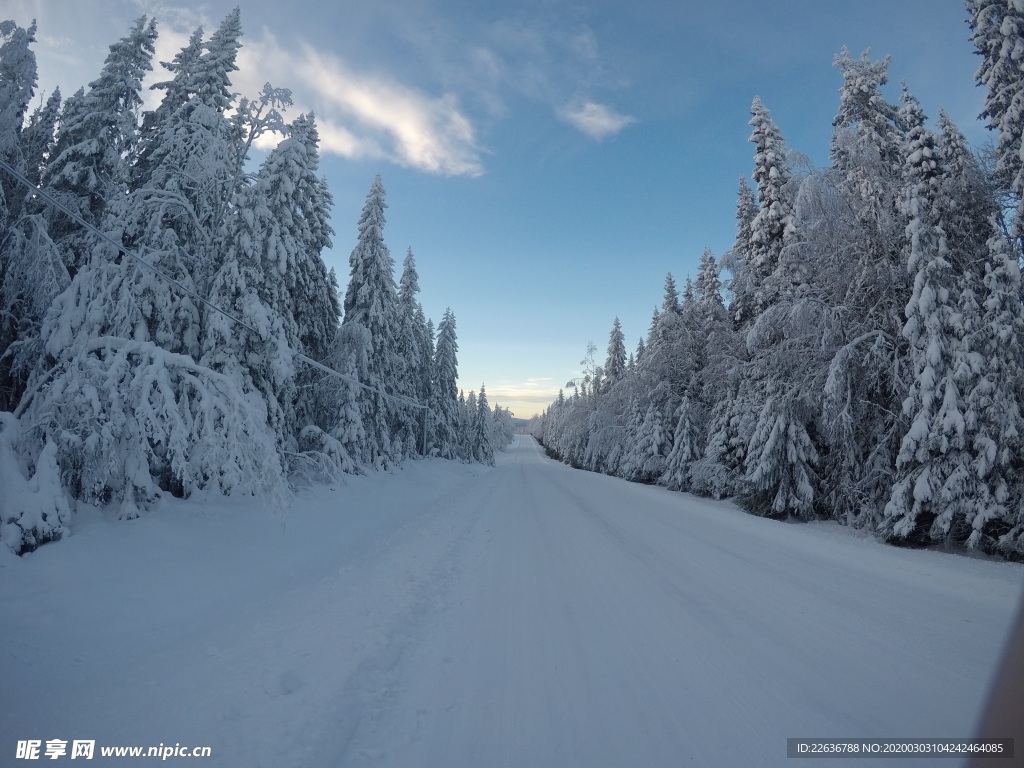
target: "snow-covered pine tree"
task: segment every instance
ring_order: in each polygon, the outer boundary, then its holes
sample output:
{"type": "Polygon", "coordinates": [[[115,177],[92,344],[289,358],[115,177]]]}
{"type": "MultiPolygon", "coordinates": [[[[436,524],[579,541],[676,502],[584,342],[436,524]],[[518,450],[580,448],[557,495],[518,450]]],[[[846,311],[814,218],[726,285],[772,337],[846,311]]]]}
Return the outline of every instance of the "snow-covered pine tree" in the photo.
{"type": "Polygon", "coordinates": [[[474,461],[474,424],[477,408],[475,391],[471,390],[466,397],[460,389],[460,421],[459,432],[460,458],[469,461],[474,461]]]}
{"type": "Polygon", "coordinates": [[[881,89],[888,81],[888,58],[874,63],[866,53],[856,60],[844,49],[833,62],[844,77],[832,140],[832,169],[824,174],[814,174],[804,183],[810,193],[802,198],[803,233],[823,263],[822,298],[842,319],[834,344],[825,345],[831,356],[823,380],[822,433],[829,449],[823,458],[822,473],[829,479],[823,500],[832,516],[850,524],[873,529],[890,494],[892,473],[904,427],[897,415],[906,396],[907,341],[902,334],[904,310],[911,293],[904,248],[906,220],[901,201],[905,152],[900,110],[882,97],[881,89]]]}
{"type": "Polygon", "coordinates": [[[690,484],[689,473],[690,465],[702,455],[702,430],[703,416],[699,411],[700,406],[692,400],[689,395],[684,395],[673,415],[675,422],[672,447],[666,460],[665,469],[658,482],[671,490],[687,490],[690,484]]]}
{"type": "Polygon", "coordinates": [[[607,351],[607,358],[604,368],[605,386],[610,389],[626,374],[626,354],[625,341],[619,318],[615,316],[613,323],[613,327],[610,333],[607,351]]]}
{"type": "Polygon", "coordinates": [[[476,406],[472,416],[472,456],[473,460],[483,464],[494,465],[494,451],[491,441],[491,423],[492,417],[485,390],[485,386],[482,384],[476,399],[476,406]]]}
{"type": "MultiPolygon", "coordinates": [[[[398,329],[396,353],[402,370],[396,383],[398,393],[414,401],[427,404],[429,396],[429,385],[430,369],[422,370],[423,346],[426,340],[425,319],[422,307],[416,297],[420,290],[413,252],[410,246],[403,261],[403,269],[399,282],[397,299],[398,329]]],[[[422,411],[407,408],[399,412],[399,421],[397,428],[400,440],[405,444],[404,455],[414,454],[421,443],[417,436],[421,430],[422,411]]]]}
{"type": "MultiPolygon", "coordinates": [[[[41,180],[49,193],[93,226],[101,226],[108,202],[122,198],[128,193],[130,168],[138,147],[138,113],[142,104],[142,80],[150,70],[157,35],[155,22],[143,16],[136,20],[127,35],[111,45],[99,77],[89,84],[88,90],[75,94],[65,104],[51,158],[41,180]]],[[[93,235],[60,211],[48,210],[47,216],[50,235],[59,248],[71,277],[87,262],[96,243],[93,235]]]]}
{"type": "Polygon", "coordinates": [[[964,136],[945,111],[941,111],[936,125],[938,130],[937,142],[943,161],[944,171],[941,178],[943,189],[939,200],[943,208],[941,214],[949,253],[948,258],[956,273],[963,275],[970,273],[980,289],[983,272],[979,265],[978,253],[984,253],[993,234],[993,218],[999,215],[991,183],[984,175],[964,136]]]}
{"type": "Polygon", "coordinates": [[[140,179],[145,179],[152,169],[152,156],[162,142],[161,133],[168,120],[195,95],[195,74],[199,59],[203,53],[203,28],[199,27],[193,31],[186,46],[175,55],[170,62],[161,62],[162,67],[172,74],[172,79],[152,84],[151,89],[163,91],[163,96],[157,108],[142,115],[140,131],[138,157],[133,168],[133,188],[140,185],[140,179]]]}
{"type": "MultiPolygon", "coordinates": [[[[13,409],[22,397],[30,368],[37,361],[39,350],[39,327],[46,310],[55,295],[67,285],[68,279],[48,233],[45,220],[31,204],[26,191],[6,172],[0,172],[0,410],[13,409]]],[[[19,172],[37,178],[41,161],[40,144],[45,145],[48,117],[35,121],[36,136],[31,136],[32,124],[26,127],[24,121],[36,84],[36,59],[30,45],[34,42],[35,24],[27,29],[19,27],[12,21],[0,22],[0,158],[19,172]]]]}
{"type": "MultiPolygon", "coordinates": [[[[207,296],[214,275],[221,265],[221,242],[227,214],[242,181],[237,144],[242,141],[223,112],[231,104],[227,87],[229,73],[234,71],[240,33],[237,8],[228,15],[190,67],[175,72],[175,87],[167,91],[167,98],[176,99],[185,93],[189,97],[174,109],[158,109],[161,118],[147,139],[146,154],[140,158],[137,187],[118,213],[125,243],[142,254],[157,268],[199,296],[207,296]]],[[[196,301],[143,269],[131,284],[150,339],[163,348],[199,358],[201,342],[201,313],[196,301]]]]}
{"type": "Polygon", "coordinates": [[[761,312],[778,301],[777,291],[768,279],[776,272],[782,252],[794,236],[793,193],[789,184],[792,174],[785,144],[778,128],[760,99],[755,97],[751,109],[752,118],[749,122],[753,129],[749,140],[755,145],[755,153],[753,177],[756,183],[759,209],[750,226],[749,262],[750,276],[754,283],[755,313],[761,312]]]}
{"type": "Polygon", "coordinates": [[[755,296],[758,286],[751,263],[752,225],[758,214],[758,208],[756,198],[745,177],[740,176],[736,215],[737,232],[733,247],[723,256],[722,267],[732,273],[728,285],[732,298],[729,308],[729,314],[737,328],[747,328],[752,321],[755,313],[755,296]]]}
{"type": "MultiPolygon", "coordinates": [[[[37,72],[35,55],[30,46],[35,42],[36,27],[34,22],[28,29],[20,27],[12,20],[0,21],[0,159],[21,170],[25,165],[21,147],[21,134],[28,108],[34,94],[37,81],[37,72]]],[[[0,223],[14,220],[21,213],[21,201],[26,197],[16,181],[5,173],[0,175],[0,223]]]]}
{"type": "Polygon", "coordinates": [[[358,226],[358,241],[350,256],[350,277],[344,300],[344,324],[358,324],[368,331],[371,345],[366,382],[373,389],[363,389],[359,394],[361,419],[367,436],[367,451],[365,459],[372,467],[384,467],[401,459],[402,446],[394,443],[393,430],[402,408],[384,393],[393,393],[402,369],[396,347],[399,334],[398,302],[393,270],[394,264],[383,238],[385,221],[386,195],[379,173],[375,178],[367,195],[358,226]]]}
{"type": "Polygon", "coordinates": [[[971,529],[966,546],[990,551],[1000,551],[1019,557],[1024,553],[1024,483],[1019,459],[1024,438],[1024,425],[1020,405],[1024,400],[1024,380],[1022,340],[1024,336],[1024,312],[1019,298],[1021,288],[1020,267],[1007,241],[998,228],[994,227],[986,250],[983,304],[978,315],[960,310],[967,320],[963,341],[965,352],[956,375],[964,391],[966,427],[973,438],[973,462],[969,476],[968,495],[973,507],[968,514],[971,529]]]}
{"type": "MultiPolygon", "coordinates": [[[[301,115],[287,127],[287,136],[268,154],[249,190],[245,192],[247,202],[236,205],[241,227],[252,229],[251,246],[258,250],[258,259],[265,279],[261,298],[282,320],[283,341],[292,349],[319,361],[325,360],[332,348],[339,324],[341,311],[336,280],[323,261],[322,251],[331,246],[329,217],[332,200],[324,182],[318,175],[318,133],[312,116],[301,115]]],[[[297,364],[291,394],[278,393],[292,440],[309,425],[328,432],[336,425],[337,418],[334,388],[338,382],[305,364],[297,364]]]]}
{"type": "Polygon", "coordinates": [[[268,423],[281,454],[295,452],[295,415],[293,405],[295,386],[295,363],[292,355],[298,348],[298,333],[287,291],[281,291],[281,276],[277,269],[280,260],[288,261],[284,253],[291,252],[296,244],[282,240],[278,227],[280,221],[270,206],[267,185],[259,182],[242,189],[235,199],[235,214],[227,223],[222,238],[221,264],[212,280],[208,295],[213,307],[203,305],[202,365],[236,379],[245,391],[263,399],[268,423]],[[224,311],[246,324],[241,326],[218,310],[224,311]]]}
{"type": "Polygon", "coordinates": [[[1024,234],[1024,218],[1021,214],[1024,206],[1024,161],[1021,154],[1024,143],[1024,74],[1020,62],[1024,37],[1024,7],[1016,0],[967,0],[968,20],[976,49],[983,58],[975,77],[978,83],[986,87],[986,97],[982,117],[987,118],[989,127],[997,131],[996,149],[997,171],[1001,181],[1012,189],[1017,201],[1017,210],[1013,224],[1013,235],[1019,240],[1024,234]]]}
{"type": "Polygon", "coordinates": [[[913,293],[907,305],[904,335],[909,342],[913,379],[903,412],[911,420],[897,458],[897,475],[885,513],[882,532],[890,541],[920,544],[933,540],[964,541],[968,536],[972,501],[966,494],[971,465],[963,400],[954,374],[964,351],[960,340],[963,320],[956,309],[956,278],[947,257],[948,251],[941,218],[942,162],[934,135],[923,126],[923,117],[915,103],[908,101],[910,128],[907,164],[908,193],[905,201],[909,246],[908,271],[914,277],[913,293]]]}
{"type": "Polygon", "coordinates": [[[59,87],[50,94],[44,105],[36,108],[21,133],[19,143],[25,168],[24,173],[31,183],[38,185],[42,183],[43,172],[54,156],[56,131],[61,116],[62,98],[59,87]]]}
{"type": "Polygon", "coordinates": [[[870,61],[867,51],[857,60],[844,48],[833,62],[843,76],[838,114],[835,119],[831,147],[833,168],[839,176],[838,184],[854,217],[858,229],[847,238],[856,250],[845,255],[845,261],[857,264],[850,280],[845,281],[846,290],[841,301],[869,326],[899,337],[903,323],[903,309],[910,294],[902,248],[905,220],[901,207],[901,191],[903,187],[903,129],[899,124],[899,109],[882,98],[881,89],[888,81],[888,57],[879,62],[870,61]]]}
{"type": "MultiPolygon", "coordinates": [[[[57,446],[56,458],[70,493],[88,502],[120,502],[122,516],[136,515],[164,491],[186,496],[200,489],[257,494],[280,486],[279,457],[261,396],[246,390],[243,380],[233,373],[222,374],[196,362],[204,340],[196,301],[124,252],[101,243],[49,310],[41,333],[45,346],[20,407],[39,425],[39,440],[52,439],[57,446]]],[[[208,293],[209,279],[202,276],[218,264],[207,256],[220,250],[226,196],[233,193],[230,180],[239,176],[227,161],[233,156],[227,124],[217,98],[194,96],[173,110],[154,136],[146,175],[132,195],[109,203],[103,223],[106,232],[166,271],[191,290],[208,293]]],[[[195,81],[190,93],[199,93],[201,83],[195,81]]],[[[221,36],[225,49],[238,49],[221,36]]]]}

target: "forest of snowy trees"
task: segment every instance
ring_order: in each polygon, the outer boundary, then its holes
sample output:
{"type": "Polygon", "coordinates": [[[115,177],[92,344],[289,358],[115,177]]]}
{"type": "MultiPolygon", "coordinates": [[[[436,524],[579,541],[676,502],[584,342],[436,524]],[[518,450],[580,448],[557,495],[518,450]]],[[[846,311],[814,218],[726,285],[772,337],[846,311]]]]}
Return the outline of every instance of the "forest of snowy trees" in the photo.
{"type": "Polygon", "coordinates": [[[421,454],[486,462],[512,438],[511,413],[488,404],[484,387],[466,397],[458,391],[456,319],[449,309],[436,329],[423,312],[413,251],[405,257],[399,281],[383,235],[386,194],[379,175],[372,183],[360,219],[345,295],[321,255],[331,244],[331,196],[318,170],[318,133],[312,114],[284,121],[291,93],[268,85],[250,99],[229,90],[242,35],[238,8],[208,38],[200,28],[165,68],[170,78],[153,86],[163,94],[157,108],[143,112],[143,80],[152,68],[157,24],[143,17],[113,45],[97,78],[65,100],[57,91],[30,113],[36,87],[35,27],[0,21],[0,478],[0,542],[19,554],[62,536],[76,504],[112,504],[123,517],[134,517],[165,493],[185,498],[197,492],[273,495],[303,482],[392,465],[421,454]],[[254,141],[276,135],[282,138],[254,169],[254,141]]]}
{"type": "Polygon", "coordinates": [[[717,498],[732,497],[754,514],[789,519],[829,519],[877,533],[891,543],[969,548],[1014,558],[1024,558],[1024,457],[1022,453],[1022,301],[1020,263],[1024,235],[1024,4],[1020,0],[968,0],[969,25],[982,63],[976,77],[987,93],[984,116],[997,137],[992,151],[976,155],[946,113],[930,129],[920,106],[905,85],[898,105],[883,97],[889,61],[841,53],[834,59],[842,80],[828,168],[798,168],[766,106],[754,98],[751,115],[755,189],[740,178],[735,244],[719,261],[705,251],[696,277],[681,292],[670,274],[645,339],[628,355],[618,318],[613,323],[603,366],[588,352],[583,374],[529,428],[551,454],[575,466],[717,498]]]}

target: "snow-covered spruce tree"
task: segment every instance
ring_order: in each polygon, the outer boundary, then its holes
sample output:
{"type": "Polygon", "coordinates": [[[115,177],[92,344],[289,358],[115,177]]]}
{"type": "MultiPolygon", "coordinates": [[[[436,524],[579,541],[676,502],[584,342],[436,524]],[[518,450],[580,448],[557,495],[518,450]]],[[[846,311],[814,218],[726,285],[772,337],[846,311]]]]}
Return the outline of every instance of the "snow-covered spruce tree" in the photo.
{"type": "Polygon", "coordinates": [[[907,269],[914,278],[913,293],[906,309],[907,320],[903,332],[910,345],[910,356],[914,378],[903,409],[910,422],[897,458],[897,478],[886,506],[882,532],[890,541],[917,544],[938,540],[961,543],[968,537],[972,501],[965,493],[972,464],[963,401],[955,375],[964,350],[960,339],[963,319],[958,313],[955,299],[957,282],[950,263],[941,218],[941,159],[934,136],[923,127],[923,118],[916,117],[910,131],[907,164],[908,194],[904,205],[909,219],[907,234],[910,245],[907,269]]]}
{"type": "Polygon", "coordinates": [[[956,273],[969,277],[977,282],[979,287],[984,275],[978,254],[985,252],[995,227],[992,220],[1000,215],[992,183],[985,176],[966,139],[945,111],[941,111],[937,123],[937,143],[943,159],[942,190],[939,203],[944,207],[941,213],[949,254],[948,258],[956,273]]]}
{"type": "Polygon", "coordinates": [[[907,341],[902,334],[905,307],[911,295],[906,266],[905,238],[906,218],[901,201],[904,183],[905,131],[898,108],[884,100],[880,89],[887,81],[888,59],[873,63],[866,54],[854,60],[845,49],[834,60],[844,79],[832,140],[832,169],[806,179],[807,192],[816,191],[801,198],[801,235],[822,263],[818,294],[838,322],[834,339],[823,347],[830,356],[823,385],[822,434],[828,449],[822,459],[821,476],[828,478],[822,499],[826,512],[834,518],[859,527],[874,528],[889,497],[895,460],[905,426],[899,415],[906,392],[907,341]]]}
{"type": "MultiPolygon", "coordinates": [[[[175,72],[175,89],[168,89],[167,99],[187,93],[189,98],[172,110],[163,108],[138,166],[137,186],[123,204],[124,210],[118,217],[126,244],[142,254],[155,267],[198,295],[207,297],[214,274],[221,265],[221,237],[230,205],[242,180],[237,144],[241,139],[224,113],[231,103],[228,75],[234,70],[241,32],[236,8],[204,46],[205,52],[194,61],[191,69],[175,72]]],[[[199,358],[202,329],[201,312],[195,299],[173,288],[172,284],[143,273],[133,283],[135,301],[146,324],[149,338],[165,349],[199,358]]]]}
{"type": "Polygon", "coordinates": [[[733,247],[723,256],[722,267],[732,273],[727,285],[733,297],[729,307],[730,318],[738,328],[746,328],[752,322],[755,312],[755,294],[758,287],[751,263],[751,228],[758,214],[758,208],[756,198],[745,177],[740,176],[736,215],[737,232],[733,247]]]}
{"type": "MultiPolygon", "coordinates": [[[[37,81],[36,57],[30,46],[35,42],[35,23],[26,29],[18,26],[14,21],[0,21],[0,158],[19,169],[24,166],[20,138],[28,108],[34,94],[37,81]]],[[[21,201],[26,197],[14,178],[5,173],[0,175],[0,212],[5,222],[11,220],[21,212],[21,201]]]]}
{"type": "Polygon", "coordinates": [[[454,315],[449,307],[439,323],[432,370],[431,406],[430,421],[431,425],[433,450],[442,458],[453,459],[459,456],[459,430],[460,416],[459,395],[457,387],[457,354],[458,348],[454,315]]]}
{"type": "Polygon", "coordinates": [[[899,109],[882,98],[881,89],[888,81],[888,57],[879,62],[870,61],[867,53],[854,60],[845,48],[833,62],[844,77],[831,145],[831,156],[838,184],[854,217],[855,231],[849,233],[850,247],[843,260],[856,266],[843,285],[846,289],[841,302],[868,326],[898,337],[903,324],[903,311],[909,292],[903,249],[905,218],[901,208],[904,150],[903,129],[899,122],[899,109]]]}
{"type": "Polygon", "coordinates": [[[474,435],[474,424],[477,408],[475,391],[471,390],[467,396],[460,390],[459,454],[460,458],[466,461],[473,461],[474,435]]]}
{"type": "Polygon", "coordinates": [[[298,348],[298,333],[289,301],[282,301],[277,264],[291,245],[274,236],[279,221],[271,210],[264,186],[257,183],[240,191],[235,200],[235,215],[225,224],[219,268],[213,277],[208,296],[213,306],[203,305],[204,332],[201,341],[201,364],[238,381],[245,391],[263,398],[267,420],[279,452],[293,454],[296,449],[292,432],[295,422],[293,403],[295,388],[295,364],[292,351],[298,348]],[[233,318],[241,320],[244,326],[237,324],[233,318]]]}
{"type": "MultiPolygon", "coordinates": [[[[197,301],[124,253],[104,243],[94,249],[70,285],[53,303],[42,329],[45,347],[21,407],[39,426],[40,440],[51,439],[57,444],[57,460],[66,485],[74,496],[89,502],[119,502],[122,516],[135,515],[165,491],[182,497],[207,488],[221,492],[257,493],[277,487],[281,480],[279,456],[261,394],[247,390],[244,380],[234,373],[222,374],[196,362],[204,341],[197,301]]],[[[238,174],[228,161],[236,155],[218,91],[193,79],[188,98],[159,124],[152,140],[147,172],[131,195],[108,206],[103,224],[107,233],[164,270],[189,289],[207,294],[216,261],[203,257],[221,250],[226,199],[238,174]]],[[[230,70],[233,53],[225,60],[217,51],[237,51],[237,17],[230,18],[210,43],[208,54],[220,64],[205,71],[216,81],[220,65],[230,70]]]]}
{"type": "Polygon", "coordinates": [[[967,7],[974,45],[983,59],[975,76],[978,83],[986,87],[986,97],[982,117],[987,118],[988,127],[997,130],[996,151],[997,173],[1002,183],[1009,185],[1016,199],[1017,209],[1013,225],[1013,234],[1019,243],[1024,231],[1024,219],[1021,215],[1024,204],[1024,164],[1021,153],[1024,142],[1024,74],[1020,62],[1024,29],[1024,7],[1016,0],[967,0],[967,7]]]}
{"type": "Polygon", "coordinates": [[[759,209],[750,226],[749,262],[750,278],[754,284],[754,313],[758,313],[777,302],[776,291],[769,279],[776,271],[783,251],[791,240],[794,232],[793,205],[793,192],[789,184],[792,173],[787,155],[788,151],[778,128],[759,98],[755,97],[751,109],[752,118],[749,122],[753,129],[749,140],[755,145],[755,158],[753,176],[756,183],[759,209]]]}
{"type": "Polygon", "coordinates": [[[690,485],[689,470],[692,463],[701,457],[703,437],[701,426],[704,419],[699,405],[692,400],[689,395],[684,395],[673,415],[675,422],[672,447],[666,460],[665,469],[658,482],[671,490],[688,490],[690,485]]]}
{"type": "Polygon", "coordinates": [[[62,98],[59,87],[52,92],[43,105],[36,108],[21,132],[19,142],[22,158],[25,166],[24,173],[31,183],[38,185],[42,183],[42,177],[45,169],[54,156],[58,122],[61,118],[62,98]]]}
{"type": "Polygon", "coordinates": [[[1024,475],[1020,460],[1024,427],[1020,406],[1024,399],[1024,381],[1022,339],[1024,335],[1024,310],[1019,299],[1021,286],[1019,265],[1002,233],[995,228],[986,250],[983,305],[978,316],[962,307],[970,295],[962,294],[961,313],[967,319],[963,342],[966,353],[961,359],[956,376],[964,391],[966,428],[973,437],[973,462],[968,478],[968,495],[973,507],[968,513],[971,531],[966,543],[968,547],[1001,552],[1021,558],[1024,553],[1024,475]]]}
{"type": "Polygon", "coordinates": [[[490,431],[490,437],[491,445],[497,450],[504,450],[514,438],[515,428],[511,411],[496,404],[492,412],[490,431]]]}
{"type": "Polygon", "coordinates": [[[597,379],[590,405],[587,409],[586,442],[582,463],[589,470],[612,474],[617,474],[623,450],[626,402],[633,376],[626,368],[627,360],[624,338],[619,319],[615,317],[609,336],[606,361],[603,368],[595,366],[592,375],[597,379]]]}
{"type": "Polygon", "coordinates": [[[613,387],[626,373],[626,355],[625,340],[618,317],[615,316],[609,338],[606,363],[604,367],[605,383],[606,387],[613,387]]]}
{"type": "Polygon", "coordinates": [[[483,464],[494,465],[494,449],[491,442],[491,426],[492,416],[486,394],[485,387],[482,383],[476,399],[476,407],[472,414],[472,456],[473,460],[483,464]]]}
{"type": "MultiPolygon", "coordinates": [[[[396,382],[398,393],[416,402],[428,404],[430,369],[423,370],[424,353],[423,348],[426,343],[426,319],[421,306],[416,297],[420,290],[413,252],[411,246],[407,251],[398,288],[398,333],[396,339],[398,360],[401,366],[401,372],[396,382]]],[[[422,427],[422,411],[406,408],[400,412],[397,427],[398,439],[406,446],[403,451],[405,456],[417,453],[422,444],[419,438],[422,427]]]]}
{"type": "MultiPolygon", "coordinates": [[[[88,90],[75,94],[65,104],[51,160],[47,165],[42,181],[48,192],[94,227],[101,226],[108,201],[123,198],[128,192],[129,172],[138,144],[138,113],[142,105],[141,82],[150,69],[157,33],[154,19],[149,21],[143,16],[136,20],[128,34],[110,47],[99,77],[89,84],[88,90]]],[[[57,210],[48,210],[47,216],[50,235],[59,248],[69,272],[73,276],[88,260],[95,243],[95,236],[57,210]]]]}
{"type": "Polygon", "coordinates": [[[0,410],[14,410],[24,393],[30,373],[42,354],[42,322],[55,297],[68,286],[70,281],[59,251],[49,236],[44,217],[40,214],[24,212],[0,237],[0,410]]]}
{"type": "Polygon", "coordinates": [[[741,491],[741,501],[753,513],[777,517],[792,515],[807,519],[814,515],[815,473],[813,468],[819,457],[810,432],[818,412],[817,393],[808,378],[814,372],[804,357],[807,333],[814,333],[803,303],[812,294],[811,255],[799,238],[796,211],[798,179],[794,177],[780,133],[760,101],[755,99],[750,123],[754,129],[750,139],[755,145],[754,172],[760,208],[750,227],[750,274],[756,282],[754,313],[747,336],[748,360],[739,367],[740,376],[733,405],[716,414],[709,452],[724,459],[726,446],[744,438],[731,434],[747,413],[745,454],[742,466],[734,469],[751,487],[741,491]]]}
{"type": "MultiPolygon", "coordinates": [[[[92,225],[101,224],[108,200],[123,199],[127,192],[128,169],[136,139],[137,110],[141,103],[141,79],[149,68],[155,37],[155,25],[142,18],[136,21],[129,35],[112,45],[99,77],[65,104],[56,138],[52,132],[56,123],[56,105],[52,97],[28,129],[25,171],[61,202],[92,225]]],[[[16,304],[19,321],[18,342],[7,359],[15,397],[23,389],[28,372],[43,351],[39,333],[44,312],[86,260],[97,243],[96,237],[61,212],[36,203],[13,223],[6,238],[13,261],[4,286],[5,301],[16,304]]]]}
{"type": "MultiPolygon", "coordinates": [[[[0,476],[6,481],[0,499],[0,544],[21,555],[48,541],[59,539],[65,532],[71,515],[54,460],[56,445],[44,440],[33,450],[25,447],[20,420],[8,411],[18,403],[25,384],[17,357],[25,342],[38,338],[38,323],[54,290],[66,279],[40,217],[25,210],[26,194],[6,172],[0,172],[0,476]]],[[[35,25],[23,29],[11,21],[0,22],[0,159],[37,181],[40,156],[25,144],[24,119],[36,85],[36,60],[30,46],[34,41],[35,25]]]]}
{"type": "MultiPolygon", "coordinates": [[[[281,344],[321,362],[329,353],[341,320],[336,281],[323,262],[321,252],[331,246],[329,218],[331,198],[322,179],[318,177],[318,136],[312,116],[301,115],[287,127],[287,136],[268,155],[251,185],[236,206],[236,228],[242,230],[247,247],[255,249],[255,257],[264,276],[259,297],[281,321],[281,344]]],[[[334,388],[338,382],[307,365],[297,364],[293,373],[279,380],[273,391],[283,415],[281,439],[291,444],[311,425],[322,431],[331,431],[337,419],[334,388]]],[[[268,401],[269,412],[274,413],[274,405],[268,401]]]]}
{"type": "Polygon", "coordinates": [[[151,157],[162,142],[161,133],[168,120],[195,95],[195,75],[199,60],[203,53],[203,27],[198,27],[192,34],[187,45],[176,54],[170,62],[161,62],[162,67],[172,74],[172,79],[156,83],[150,88],[164,91],[160,103],[155,110],[145,112],[142,116],[140,129],[138,157],[132,169],[133,188],[140,185],[140,179],[144,179],[152,169],[151,157]]]}
{"type": "MultiPolygon", "coordinates": [[[[0,408],[12,408],[19,398],[24,385],[13,358],[16,350],[12,347],[26,334],[23,319],[26,314],[24,305],[40,286],[25,283],[16,273],[29,274],[31,270],[17,266],[25,263],[27,236],[21,224],[26,193],[8,173],[0,171],[0,408]]],[[[35,55],[30,46],[34,42],[35,24],[27,29],[19,27],[12,21],[0,22],[0,158],[21,173],[28,170],[22,146],[22,135],[25,116],[34,93],[37,76],[35,55]]]]}
{"type": "Polygon", "coordinates": [[[675,458],[670,455],[669,464],[685,458],[687,476],[681,487],[691,488],[698,493],[721,495],[724,491],[718,482],[723,476],[722,468],[715,466],[718,457],[707,458],[705,453],[706,443],[712,432],[717,433],[722,425],[714,418],[726,410],[731,372],[740,370],[745,350],[723,304],[718,264],[709,249],[704,251],[695,285],[696,301],[694,308],[694,338],[699,351],[700,365],[695,371],[688,393],[689,405],[677,418],[686,417],[675,429],[673,451],[675,458]],[[686,430],[693,430],[688,436],[686,430]]]}
{"type": "MultiPolygon", "coordinates": [[[[718,358],[724,378],[718,382],[717,399],[709,410],[705,455],[694,468],[693,491],[718,498],[735,494],[740,490],[747,447],[756,415],[747,406],[747,390],[751,383],[746,377],[747,349],[738,336],[722,334],[733,340],[733,344],[716,347],[722,353],[718,358]]],[[[733,274],[728,284],[733,297],[728,309],[730,322],[737,332],[746,332],[756,319],[757,293],[759,286],[751,261],[751,228],[758,214],[757,201],[745,178],[741,177],[736,211],[737,232],[733,247],[723,257],[722,266],[733,274]]]]}
{"type": "Polygon", "coordinates": [[[366,453],[363,459],[373,467],[382,468],[402,459],[403,445],[394,443],[393,429],[400,420],[402,407],[384,393],[392,394],[403,367],[396,347],[399,334],[398,301],[393,271],[394,264],[383,238],[383,230],[385,223],[386,193],[378,173],[370,189],[358,225],[358,241],[350,256],[350,277],[344,300],[344,324],[359,324],[368,331],[371,345],[366,384],[373,389],[364,389],[358,394],[363,425],[367,438],[366,453]]]}

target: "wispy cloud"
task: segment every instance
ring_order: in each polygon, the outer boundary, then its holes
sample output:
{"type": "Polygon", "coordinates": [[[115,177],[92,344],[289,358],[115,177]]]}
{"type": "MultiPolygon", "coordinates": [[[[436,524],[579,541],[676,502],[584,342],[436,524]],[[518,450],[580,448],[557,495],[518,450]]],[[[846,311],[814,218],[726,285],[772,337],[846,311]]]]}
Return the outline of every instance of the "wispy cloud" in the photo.
{"type": "Polygon", "coordinates": [[[241,52],[246,58],[242,72],[274,72],[275,82],[300,84],[293,92],[297,108],[315,111],[321,128],[321,150],[352,158],[382,158],[432,174],[480,176],[484,170],[473,122],[460,108],[458,99],[451,93],[434,96],[403,84],[389,76],[356,71],[339,57],[321,52],[309,45],[298,46],[296,54],[286,50],[267,33],[262,39],[250,42],[241,52]]]}
{"type": "Polygon", "coordinates": [[[591,101],[571,104],[563,108],[559,115],[564,120],[592,139],[599,141],[617,134],[627,126],[637,121],[634,117],[618,113],[609,106],[591,101]]]}

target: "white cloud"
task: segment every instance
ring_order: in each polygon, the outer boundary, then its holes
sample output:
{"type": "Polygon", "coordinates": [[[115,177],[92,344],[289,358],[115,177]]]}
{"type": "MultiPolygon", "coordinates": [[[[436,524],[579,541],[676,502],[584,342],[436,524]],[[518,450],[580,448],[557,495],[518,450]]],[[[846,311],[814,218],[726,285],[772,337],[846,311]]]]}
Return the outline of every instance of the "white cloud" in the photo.
{"type": "Polygon", "coordinates": [[[480,175],[484,171],[473,123],[462,111],[454,94],[431,96],[388,77],[357,72],[336,56],[321,52],[308,45],[299,46],[294,54],[284,49],[269,35],[242,48],[239,75],[248,79],[248,88],[255,88],[265,73],[272,72],[274,85],[292,88],[297,110],[311,110],[316,113],[321,136],[321,150],[352,158],[381,158],[424,171],[444,175],[480,175]]]}
{"type": "Polygon", "coordinates": [[[635,122],[635,118],[617,112],[605,105],[590,101],[578,102],[563,108],[560,115],[564,120],[588,136],[595,140],[599,141],[618,133],[627,126],[635,122]]]}

